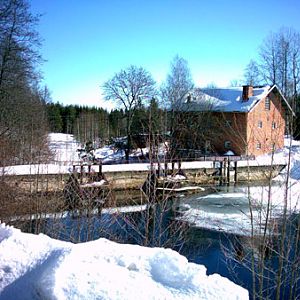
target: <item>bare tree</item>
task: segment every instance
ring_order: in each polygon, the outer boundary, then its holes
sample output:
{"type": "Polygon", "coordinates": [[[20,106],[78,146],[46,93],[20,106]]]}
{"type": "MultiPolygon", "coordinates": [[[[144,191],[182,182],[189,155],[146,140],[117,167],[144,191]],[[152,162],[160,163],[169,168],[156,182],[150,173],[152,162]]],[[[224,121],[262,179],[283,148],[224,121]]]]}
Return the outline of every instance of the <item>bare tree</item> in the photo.
{"type": "Polygon", "coordinates": [[[300,82],[300,34],[297,32],[293,31],[291,34],[291,54],[290,52],[291,58],[291,67],[292,87],[292,93],[294,100],[297,98],[298,94],[298,90],[300,82]]]}
{"type": "Polygon", "coordinates": [[[278,81],[278,62],[279,60],[277,51],[276,46],[276,35],[272,32],[264,41],[260,48],[259,54],[261,63],[260,62],[260,67],[262,71],[263,77],[265,81],[271,83],[272,85],[277,83],[278,81]]]}
{"type": "MultiPolygon", "coordinates": [[[[1,108],[0,113],[0,139],[6,142],[7,146],[17,149],[17,153],[11,149],[11,157],[14,157],[23,150],[33,149],[34,140],[38,139],[42,136],[40,129],[46,126],[41,126],[44,122],[42,106],[42,98],[37,86],[39,74],[36,68],[37,64],[41,60],[38,50],[40,43],[40,39],[35,27],[40,17],[31,14],[29,4],[27,0],[4,0],[0,2],[0,104],[1,108]]],[[[18,159],[22,159],[23,154],[18,159]]]]}
{"type": "Polygon", "coordinates": [[[165,107],[169,110],[170,128],[171,138],[170,153],[173,158],[176,147],[177,141],[176,143],[177,138],[175,137],[176,133],[176,128],[180,121],[176,119],[178,115],[176,112],[180,111],[185,100],[188,95],[194,87],[194,85],[189,67],[187,61],[179,56],[175,56],[171,63],[170,73],[167,76],[166,82],[161,86],[161,95],[162,101],[165,107]]]}
{"type": "Polygon", "coordinates": [[[192,78],[191,73],[186,60],[176,55],[171,64],[170,72],[168,75],[166,81],[161,88],[161,96],[165,105],[169,108],[174,109],[178,108],[184,100],[187,94],[194,88],[194,84],[192,78]]]}
{"type": "Polygon", "coordinates": [[[134,115],[136,110],[141,103],[149,100],[155,95],[156,91],[155,87],[155,83],[150,74],[144,69],[142,67],[130,66],[130,67],[115,74],[111,79],[104,83],[103,87],[105,99],[109,100],[113,100],[124,107],[126,115],[126,121],[127,143],[125,152],[126,154],[126,159],[128,162],[132,141],[131,133],[132,133],[131,127],[134,115]]]}
{"type": "Polygon", "coordinates": [[[283,92],[285,96],[290,97],[297,95],[297,92],[299,88],[300,56],[300,33],[291,28],[282,28],[276,33],[271,33],[264,41],[260,48],[259,56],[260,60],[260,66],[259,64],[260,71],[263,76],[264,80],[271,84],[277,84],[283,92]]]}
{"type": "Polygon", "coordinates": [[[259,67],[256,61],[252,60],[250,60],[250,61],[246,68],[245,69],[244,73],[245,83],[251,85],[259,85],[261,82],[261,76],[260,72],[259,67]]]}
{"type": "Polygon", "coordinates": [[[229,84],[228,86],[230,87],[234,87],[241,86],[243,85],[244,81],[240,79],[232,79],[229,84]]]}
{"type": "Polygon", "coordinates": [[[15,86],[19,83],[29,83],[31,79],[36,79],[38,74],[35,67],[37,63],[41,61],[41,58],[38,49],[40,45],[40,39],[35,27],[40,17],[31,14],[28,1],[24,0],[4,0],[0,2],[0,84],[0,91],[3,92],[3,88],[9,86],[15,86]]]}

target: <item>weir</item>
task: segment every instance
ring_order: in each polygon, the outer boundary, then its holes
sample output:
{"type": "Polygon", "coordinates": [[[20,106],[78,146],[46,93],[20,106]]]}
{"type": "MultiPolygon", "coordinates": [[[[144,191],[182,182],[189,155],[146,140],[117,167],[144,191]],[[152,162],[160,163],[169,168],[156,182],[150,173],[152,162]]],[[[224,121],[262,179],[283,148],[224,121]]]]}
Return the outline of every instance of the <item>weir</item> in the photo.
{"type": "Polygon", "coordinates": [[[79,181],[89,174],[96,177],[105,179],[112,190],[139,189],[146,180],[149,173],[153,171],[161,177],[167,176],[176,173],[176,171],[181,170],[187,178],[190,183],[204,185],[227,183],[260,182],[267,181],[277,176],[285,166],[284,164],[261,164],[254,160],[236,160],[231,157],[228,159],[224,157],[213,158],[214,160],[181,161],[165,162],[141,163],[110,165],[104,165],[100,164],[94,165],[74,165],[73,169],[67,166],[58,166],[54,165],[55,169],[50,173],[48,168],[35,168],[31,166],[32,170],[38,169],[38,173],[31,172],[31,173],[19,175],[12,166],[3,176],[6,182],[13,187],[17,186],[25,191],[35,190],[48,192],[62,190],[70,175],[76,171],[80,177],[79,181]]]}

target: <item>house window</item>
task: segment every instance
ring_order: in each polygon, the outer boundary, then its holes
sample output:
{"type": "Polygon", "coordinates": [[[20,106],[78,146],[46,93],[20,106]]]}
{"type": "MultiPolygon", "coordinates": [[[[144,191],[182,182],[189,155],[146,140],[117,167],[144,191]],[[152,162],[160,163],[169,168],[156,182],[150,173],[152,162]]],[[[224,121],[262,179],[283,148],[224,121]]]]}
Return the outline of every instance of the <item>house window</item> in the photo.
{"type": "Polygon", "coordinates": [[[257,150],[261,149],[261,143],[259,141],[256,145],[256,149],[259,149],[257,150]]]}
{"type": "Polygon", "coordinates": [[[277,126],[276,122],[272,122],[272,129],[276,129],[277,127],[277,126]]]}
{"type": "Polygon", "coordinates": [[[263,125],[262,121],[258,121],[258,128],[262,128],[263,126],[263,125]]]}
{"type": "Polygon", "coordinates": [[[229,141],[225,141],[224,146],[226,149],[232,148],[231,147],[231,142],[229,141]]]}
{"type": "Polygon", "coordinates": [[[265,110],[270,110],[270,99],[271,98],[267,97],[265,99],[265,110]]]}

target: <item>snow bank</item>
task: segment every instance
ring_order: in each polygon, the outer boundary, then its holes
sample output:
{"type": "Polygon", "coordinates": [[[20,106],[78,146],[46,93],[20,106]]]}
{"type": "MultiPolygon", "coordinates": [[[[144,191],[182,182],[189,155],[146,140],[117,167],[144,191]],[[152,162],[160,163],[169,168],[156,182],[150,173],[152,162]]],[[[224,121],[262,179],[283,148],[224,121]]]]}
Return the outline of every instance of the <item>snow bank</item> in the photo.
{"type": "Polygon", "coordinates": [[[111,145],[110,145],[100,148],[99,148],[94,151],[94,155],[96,159],[101,159],[103,163],[111,162],[115,161],[119,161],[123,159],[125,159],[125,151],[116,149],[111,145]]]}
{"type": "Polygon", "coordinates": [[[70,163],[79,162],[79,158],[78,154],[77,149],[80,148],[80,144],[75,140],[74,136],[70,134],[56,133],[51,133],[48,135],[48,139],[49,147],[54,156],[54,161],[57,163],[70,163]]]}
{"type": "Polygon", "coordinates": [[[207,276],[205,266],[187,262],[186,258],[171,249],[153,248],[148,248],[135,245],[118,244],[105,239],[79,244],[74,244],[55,240],[41,234],[37,236],[23,233],[16,229],[0,224],[0,299],[6,300],[11,299],[17,300],[36,299],[217,299],[248,299],[248,291],[217,274],[207,276]]]}

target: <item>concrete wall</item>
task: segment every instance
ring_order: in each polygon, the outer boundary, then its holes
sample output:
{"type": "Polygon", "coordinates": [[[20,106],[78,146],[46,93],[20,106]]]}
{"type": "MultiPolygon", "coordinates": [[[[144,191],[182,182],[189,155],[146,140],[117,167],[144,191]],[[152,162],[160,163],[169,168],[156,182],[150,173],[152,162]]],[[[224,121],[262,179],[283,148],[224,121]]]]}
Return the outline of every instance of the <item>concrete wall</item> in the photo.
{"type": "MultiPolygon", "coordinates": [[[[59,174],[57,175],[41,175],[38,177],[35,175],[9,176],[5,176],[5,182],[11,186],[16,187],[26,192],[34,191],[49,192],[62,191],[70,175],[66,174],[59,174]]],[[[105,174],[111,189],[117,190],[136,189],[140,188],[147,178],[149,171],[125,171],[123,172],[110,172],[105,174]]],[[[283,165],[271,166],[265,166],[253,165],[248,166],[245,164],[239,166],[237,170],[237,182],[254,181],[264,181],[277,176],[280,171],[284,166],[283,165]]],[[[197,167],[185,168],[184,171],[188,179],[188,184],[201,184],[199,185],[215,184],[219,182],[219,178],[217,174],[218,169],[213,167],[205,168],[207,167],[197,167]]],[[[231,182],[234,182],[234,175],[232,167],[230,173],[231,182]]],[[[226,174],[226,171],[222,173],[226,174]]]]}

